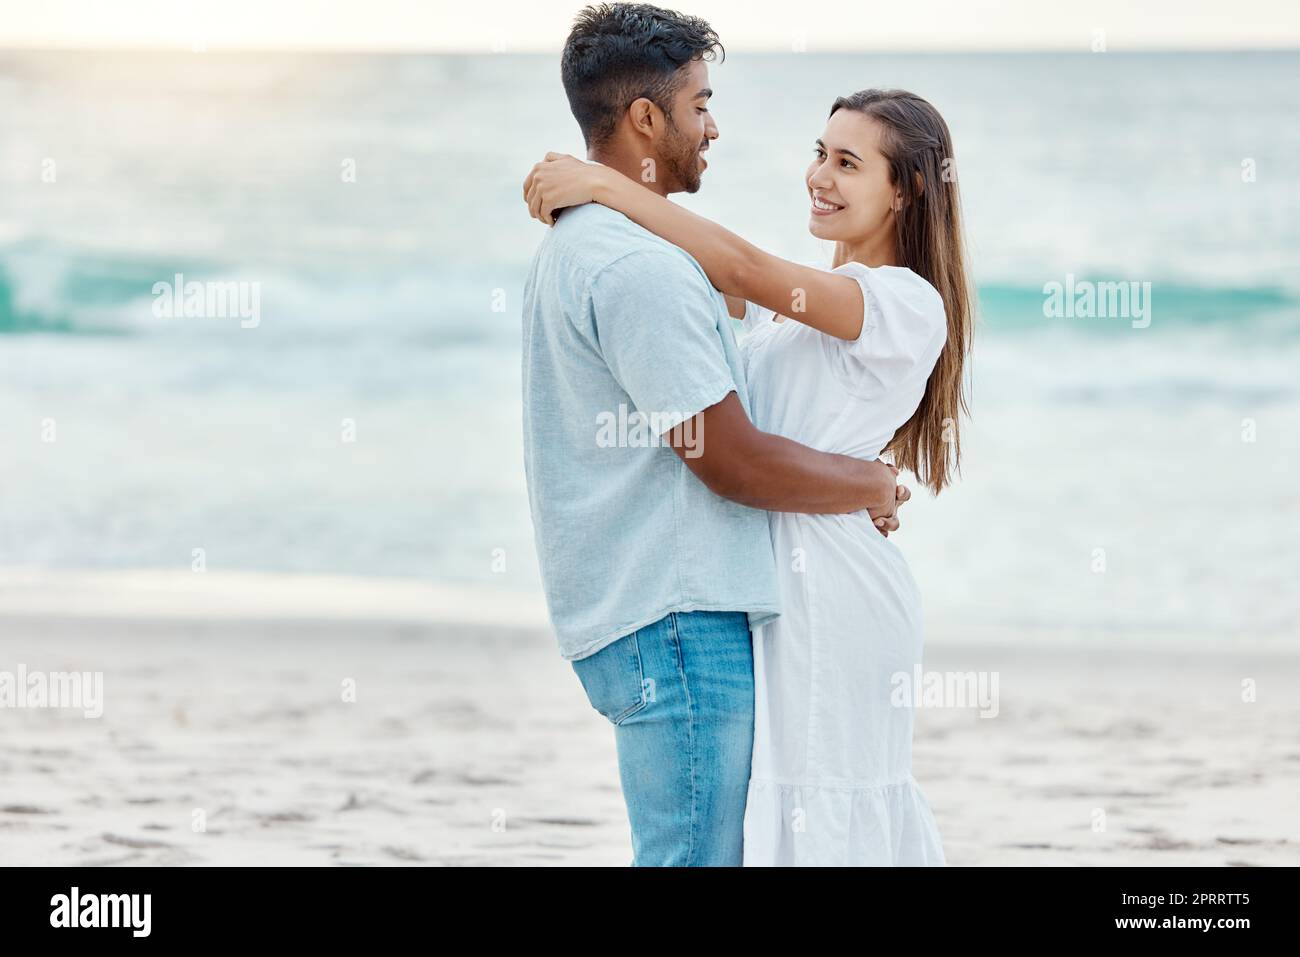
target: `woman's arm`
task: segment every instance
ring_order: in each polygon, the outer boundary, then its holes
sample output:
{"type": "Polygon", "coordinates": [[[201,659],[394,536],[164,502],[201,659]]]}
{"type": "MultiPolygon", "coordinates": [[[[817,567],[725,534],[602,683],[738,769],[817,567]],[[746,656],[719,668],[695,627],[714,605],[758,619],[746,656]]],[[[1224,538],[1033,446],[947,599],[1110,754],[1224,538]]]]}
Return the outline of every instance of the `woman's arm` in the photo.
{"type": "Polygon", "coordinates": [[[861,288],[855,279],[791,262],[765,252],[712,221],[691,212],[644,187],[611,168],[559,154],[548,154],[547,160],[536,165],[523,187],[533,217],[553,225],[555,209],[593,201],[620,211],[635,222],[688,252],[697,260],[714,286],[726,295],[747,299],[832,336],[850,341],[858,338],[862,329],[864,305],[861,288]]]}

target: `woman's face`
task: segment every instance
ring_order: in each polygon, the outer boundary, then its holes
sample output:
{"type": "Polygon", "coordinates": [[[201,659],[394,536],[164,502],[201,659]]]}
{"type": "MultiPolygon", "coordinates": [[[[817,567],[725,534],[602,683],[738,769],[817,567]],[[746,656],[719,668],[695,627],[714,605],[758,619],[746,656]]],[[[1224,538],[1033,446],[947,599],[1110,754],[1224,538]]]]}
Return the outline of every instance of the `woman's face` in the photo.
{"type": "Polygon", "coordinates": [[[815,153],[805,178],[811,202],[809,229],[816,238],[853,244],[893,229],[892,212],[901,198],[890,180],[888,163],[880,148],[882,129],[878,121],[855,110],[841,108],[830,117],[821,138],[815,143],[815,153]]]}

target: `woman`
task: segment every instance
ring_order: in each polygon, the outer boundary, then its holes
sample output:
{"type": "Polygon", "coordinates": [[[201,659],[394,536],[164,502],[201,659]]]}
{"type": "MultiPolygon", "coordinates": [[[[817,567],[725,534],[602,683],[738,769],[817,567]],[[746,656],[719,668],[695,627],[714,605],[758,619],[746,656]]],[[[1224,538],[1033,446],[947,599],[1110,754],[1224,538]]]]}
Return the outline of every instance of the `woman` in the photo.
{"type": "MultiPolygon", "coordinates": [[[[953,479],[959,458],[958,419],[965,410],[963,366],[971,338],[972,298],[967,285],[952,145],[946,123],[928,102],[907,92],[869,90],[836,100],[804,180],[812,202],[809,228],[814,237],[835,242],[834,268],[826,270],[783,261],[605,167],[550,153],[525,183],[531,213],[551,224],[553,210],[594,200],[615,209],[694,256],[749,333],[742,342],[752,414],[757,427],[823,450],[872,459],[886,453],[937,494],[953,479]]],[[[912,695],[904,693],[922,658],[920,594],[899,548],[874,529],[866,511],[844,515],[769,514],[784,613],[754,633],[755,739],[744,831],[745,865],[943,865],[945,856],[931,810],[911,773],[912,695]]]]}

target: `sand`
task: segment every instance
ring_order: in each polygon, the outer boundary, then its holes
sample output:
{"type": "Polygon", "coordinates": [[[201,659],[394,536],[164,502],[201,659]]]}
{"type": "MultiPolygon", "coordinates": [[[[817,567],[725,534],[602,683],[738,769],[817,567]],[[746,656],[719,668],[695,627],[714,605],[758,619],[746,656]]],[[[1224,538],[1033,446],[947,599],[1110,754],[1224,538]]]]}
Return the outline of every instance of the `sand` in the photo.
{"type": "MultiPolygon", "coordinates": [[[[195,580],[151,573],[134,577],[9,575],[0,578],[0,669],[103,671],[104,711],[97,719],[68,709],[0,709],[0,865],[626,865],[631,854],[610,726],[589,705],[530,601],[490,601],[476,593],[339,581],[195,580]]],[[[1300,656],[1271,649],[1164,645],[1163,649],[1085,646],[1020,638],[928,640],[925,671],[997,671],[998,714],[988,718],[969,708],[923,708],[918,712],[913,771],[935,811],[950,865],[1300,865],[1300,656]],[[1242,682],[1254,680],[1256,701],[1242,701],[1242,682]]]]}

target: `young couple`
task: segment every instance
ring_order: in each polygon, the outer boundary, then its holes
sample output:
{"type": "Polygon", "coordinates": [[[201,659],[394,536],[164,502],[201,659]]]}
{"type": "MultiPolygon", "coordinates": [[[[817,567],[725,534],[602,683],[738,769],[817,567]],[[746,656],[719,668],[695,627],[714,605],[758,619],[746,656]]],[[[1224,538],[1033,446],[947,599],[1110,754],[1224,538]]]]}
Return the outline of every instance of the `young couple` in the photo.
{"type": "Polygon", "coordinates": [[[901,552],[887,537],[908,494],[882,453],[937,494],[954,479],[971,317],[949,131],[932,105],[906,92],[869,90],[836,99],[804,173],[812,235],[834,243],[834,269],[809,268],[770,255],[665,197],[697,190],[718,128],[710,112],[708,64],[721,49],[716,33],[700,19],[641,3],[585,7],[563,50],[562,79],[592,163],[553,153],[532,169],[523,187],[531,214],[552,226],[535,255],[525,289],[522,354],[525,467],[541,568],[553,627],[594,708],[613,724],[636,865],[943,865],[945,857],[933,815],[911,772],[913,711],[894,704],[892,676],[911,676],[923,653],[919,592],[901,552]],[[652,443],[596,441],[599,428],[623,406],[666,428],[652,443]],[[729,316],[741,319],[746,334],[738,347],[729,316]]]}

